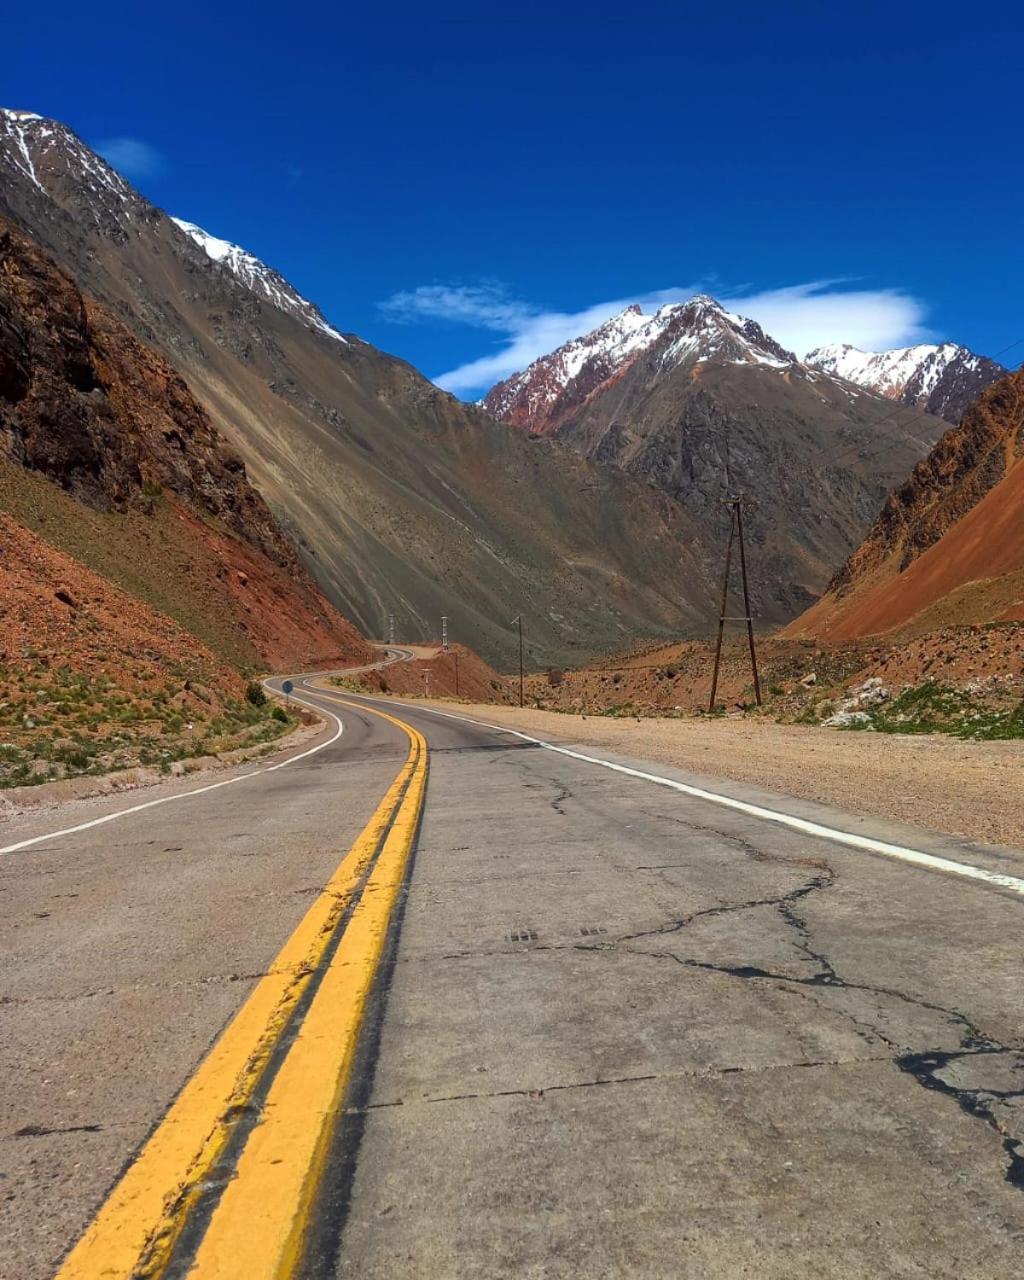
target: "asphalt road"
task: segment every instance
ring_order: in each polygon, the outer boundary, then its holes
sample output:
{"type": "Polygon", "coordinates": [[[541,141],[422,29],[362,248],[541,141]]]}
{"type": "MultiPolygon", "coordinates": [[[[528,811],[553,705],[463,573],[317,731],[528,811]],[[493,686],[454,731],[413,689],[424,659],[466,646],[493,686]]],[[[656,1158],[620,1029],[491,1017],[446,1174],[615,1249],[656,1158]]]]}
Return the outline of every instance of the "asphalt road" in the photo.
{"type": "MultiPolygon", "coordinates": [[[[0,1274],[7,1280],[47,1278],[87,1225],[242,1003],[262,990],[284,945],[415,752],[404,729],[371,713],[378,706],[422,732],[429,748],[429,778],[418,836],[393,879],[399,891],[379,938],[346,1081],[305,1184],[301,1246],[284,1274],[323,1277],[807,1277],[1003,1278],[1019,1272],[1024,1255],[1024,1005],[1021,982],[1024,852],[981,848],[637,761],[603,756],[629,773],[416,706],[301,690],[341,716],[346,731],[330,745],[283,768],[218,775],[225,785],[0,854],[3,972],[0,990],[0,1274]],[[862,835],[1005,880],[1002,885],[829,839],[819,828],[862,835]],[[758,805],[793,816],[796,827],[756,816],[758,805]],[[669,783],[713,791],[723,799],[700,798],[669,783]]],[[[103,817],[128,805],[121,796],[5,822],[0,849],[103,817]]],[[[251,1269],[204,1269],[201,1232],[177,1245],[169,1274],[253,1277],[251,1269]]],[[[253,1183],[261,1207],[278,1202],[232,1152],[225,1196],[253,1183]]],[[[288,1106],[272,1094],[247,1108],[269,1130],[288,1106]]],[[[344,932],[387,895],[369,882],[344,932]]],[[[195,789],[195,780],[139,793],[146,802],[195,789]]],[[[323,1119],[310,1091],[309,1123],[323,1119]]]]}

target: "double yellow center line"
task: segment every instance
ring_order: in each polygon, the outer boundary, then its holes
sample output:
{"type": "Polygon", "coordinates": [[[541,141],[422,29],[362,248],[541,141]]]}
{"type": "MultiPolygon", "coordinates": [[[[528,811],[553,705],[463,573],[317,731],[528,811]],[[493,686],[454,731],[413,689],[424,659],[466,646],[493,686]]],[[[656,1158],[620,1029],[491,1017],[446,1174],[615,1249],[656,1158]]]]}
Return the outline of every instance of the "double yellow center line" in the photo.
{"type": "Polygon", "coordinates": [[[420,820],[426,784],[428,751],[424,737],[411,726],[383,712],[372,712],[403,729],[411,741],[407,760],[377,810],[272,965],[195,1072],[59,1270],[56,1280],[157,1280],[174,1258],[178,1275],[183,1261],[175,1252],[188,1228],[188,1280],[283,1280],[293,1274],[302,1253],[312,1205],[349,1077],[363,1017],[420,820]],[[234,1154],[243,1123],[258,1098],[259,1112],[211,1209],[210,1185],[220,1185],[224,1157],[234,1154]]]}

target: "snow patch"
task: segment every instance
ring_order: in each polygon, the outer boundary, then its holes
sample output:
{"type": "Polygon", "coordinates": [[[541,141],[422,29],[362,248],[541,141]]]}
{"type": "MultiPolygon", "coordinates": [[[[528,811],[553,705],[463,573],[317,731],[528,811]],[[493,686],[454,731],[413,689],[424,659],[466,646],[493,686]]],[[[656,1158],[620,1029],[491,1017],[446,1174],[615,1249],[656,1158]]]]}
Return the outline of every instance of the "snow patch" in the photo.
{"type": "Polygon", "coordinates": [[[346,345],[348,341],[328,324],[314,304],[303,297],[278,273],[242,247],[213,235],[192,222],[172,217],[171,221],[205,252],[211,260],[223,265],[254,293],[263,297],[278,309],[298,315],[310,326],[346,345]]]}
{"type": "Polygon", "coordinates": [[[807,362],[827,372],[892,399],[900,399],[912,386],[914,395],[923,400],[931,394],[951,365],[959,363],[972,372],[979,367],[980,359],[964,347],[950,341],[939,345],[923,344],[881,352],[865,352],[847,344],[835,344],[818,348],[808,353],[807,362]]]}

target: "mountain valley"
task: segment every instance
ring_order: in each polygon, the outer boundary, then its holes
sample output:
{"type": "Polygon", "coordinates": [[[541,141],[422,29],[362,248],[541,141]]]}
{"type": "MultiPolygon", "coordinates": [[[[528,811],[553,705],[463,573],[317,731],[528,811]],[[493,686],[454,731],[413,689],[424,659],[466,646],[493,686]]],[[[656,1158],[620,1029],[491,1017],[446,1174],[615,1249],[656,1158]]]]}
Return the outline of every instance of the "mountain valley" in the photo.
{"type": "MultiPolygon", "coordinates": [[[[490,390],[478,406],[459,403],[403,362],[336,328],[279,274],[244,249],[155,208],[63,125],[25,112],[0,112],[0,209],[96,299],[94,316],[113,314],[171,365],[162,386],[194,401],[222,440],[223,470],[244,466],[269,505],[255,523],[281,527],[261,549],[288,577],[297,575],[296,553],[334,607],[366,634],[382,635],[390,613],[405,638],[432,641],[445,612],[457,637],[506,669],[514,655],[509,619],[527,607],[529,665],[577,663],[642,638],[700,635],[716,615],[720,558],[727,531],[722,499],[734,491],[748,495],[748,553],[755,613],[761,626],[783,625],[813,605],[865,534],[888,496],[939,441],[973,393],[1003,370],[951,343],[873,354],[846,347],[816,349],[803,361],[752,322],[704,295],[663,306],[650,316],[634,305],[490,390]]],[[[295,635],[278,646],[249,619],[229,623],[234,661],[275,661],[294,649],[295,635]]],[[[139,512],[121,501],[114,534],[91,539],[101,571],[123,581],[138,556],[110,552],[139,512]]],[[[91,485],[113,510],[119,481],[93,461],[58,482],[73,493],[91,485]]],[[[197,576],[211,602],[223,585],[259,577],[253,565],[225,570],[223,546],[197,576]]],[[[224,619],[185,585],[190,625],[211,642],[224,619]]],[[[19,461],[37,469],[50,444],[22,429],[19,461]]],[[[175,457],[170,492],[189,489],[186,460],[198,446],[192,436],[175,457]]],[[[58,521],[68,551],[75,555],[73,527],[101,519],[95,500],[85,521],[58,521]]],[[[145,589],[161,609],[168,573],[152,573],[145,589]]],[[[170,549],[187,519],[180,515],[162,536],[170,549]]],[[[33,503],[7,499],[29,524],[33,503]]],[[[216,518],[242,519],[229,503],[216,518]]]]}
{"type": "Polygon", "coordinates": [[[490,660],[508,663],[513,651],[509,619],[528,610],[530,661],[540,663],[593,654],[641,635],[667,635],[703,628],[715,609],[711,571],[697,523],[680,503],[557,442],[531,441],[439,390],[408,365],[336,330],[273,271],[232,245],[182,227],[142,198],[64,126],[22,113],[0,114],[0,209],[40,242],[66,271],[171,363],[245,462],[253,480],[328,597],[365,634],[382,635],[390,612],[403,638],[435,638],[442,612],[450,616],[454,634],[490,660]]]}

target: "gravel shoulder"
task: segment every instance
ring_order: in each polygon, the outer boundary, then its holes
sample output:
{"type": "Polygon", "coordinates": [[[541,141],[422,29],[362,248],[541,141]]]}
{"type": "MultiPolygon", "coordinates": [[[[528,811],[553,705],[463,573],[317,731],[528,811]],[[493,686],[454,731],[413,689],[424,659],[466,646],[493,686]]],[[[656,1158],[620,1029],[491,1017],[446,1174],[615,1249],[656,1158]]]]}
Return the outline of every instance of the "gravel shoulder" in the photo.
{"type": "MultiPolygon", "coordinates": [[[[593,717],[463,702],[457,708],[487,721],[543,736],[605,748],[642,759],[678,766],[712,777],[732,779],[872,817],[892,819],[963,838],[1024,848],[1024,805],[1020,804],[1024,769],[1024,741],[969,742],[940,735],[899,735],[832,730],[755,720],[641,719],[593,717]]],[[[456,709],[451,702],[436,703],[439,709],[456,709]]]]}

